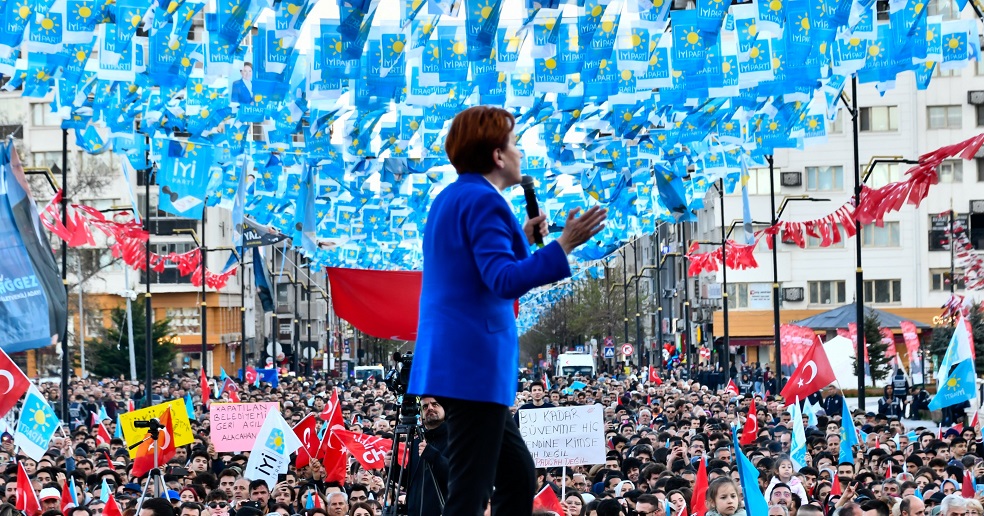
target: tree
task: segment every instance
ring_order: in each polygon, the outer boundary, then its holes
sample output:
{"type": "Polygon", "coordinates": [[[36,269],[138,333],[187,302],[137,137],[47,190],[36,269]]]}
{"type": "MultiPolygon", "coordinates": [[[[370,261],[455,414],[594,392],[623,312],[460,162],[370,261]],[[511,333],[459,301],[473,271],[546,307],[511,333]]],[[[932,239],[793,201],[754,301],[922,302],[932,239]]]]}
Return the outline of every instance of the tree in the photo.
{"type": "MultiPolygon", "coordinates": [[[[91,364],[90,373],[100,377],[118,377],[122,375],[129,375],[129,354],[127,336],[125,307],[113,308],[111,315],[112,325],[104,330],[102,338],[90,340],[91,364]]],[[[154,376],[161,376],[171,371],[176,354],[176,350],[172,340],[173,334],[170,328],[170,318],[154,320],[152,332],[152,351],[154,376]]],[[[142,297],[132,304],[135,362],[138,371],[145,371],[145,331],[146,325],[144,301],[142,297]]]]}
{"type": "MultiPolygon", "coordinates": [[[[984,305],[976,303],[970,307],[967,317],[971,325],[976,358],[975,363],[975,369],[978,375],[984,374],[984,338],[984,305]]],[[[930,356],[941,359],[945,354],[954,331],[956,319],[952,319],[934,327],[929,343],[930,356]]]]}
{"type": "MultiPolygon", "coordinates": [[[[891,371],[891,360],[887,355],[888,344],[882,342],[881,327],[881,323],[880,319],[876,313],[870,312],[865,314],[864,327],[864,347],[867,351],[868,357],[869,374],[874,382],[886,379],[891,371]]],[[[856,353],[854,364],[854,370],[857,371],[857,360],[864,358],[864,350],[856,353]]]]}

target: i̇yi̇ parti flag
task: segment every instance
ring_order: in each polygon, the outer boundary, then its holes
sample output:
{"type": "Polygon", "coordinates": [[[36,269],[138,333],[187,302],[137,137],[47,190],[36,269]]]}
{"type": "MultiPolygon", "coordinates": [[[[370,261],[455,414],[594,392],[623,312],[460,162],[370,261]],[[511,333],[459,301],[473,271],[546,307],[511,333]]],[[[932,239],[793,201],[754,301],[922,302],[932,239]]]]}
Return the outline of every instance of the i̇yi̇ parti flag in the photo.
{"type": "Polygon", "coordinates": [[[794,402],[789,408],[791,412],[792,438],[791,442],[790,455],[795,470],[799,470],[806,466],[806,442],[805,431],[802,419],[802,413],[799,404],[799,398],[797,397],[794,402]]]}
{"type": "Polygon", "coordinates": [[[255,443],[248,460],[244,476],[253,480],[262,479],[267,481],[269,485],[276,485],[278,476],[287,472],[289,467],[290,457],[302,444],[278,410],[272,407],[257,435],[255,443]]]}
{"type": "Polygon", "coordinates": [[[14,445],[20,447],[26,455],[37,461],[43,457],[56,430],[61,423],[57,416],[41,393],[32,385],[29,389],[23,405],[17,427],[14,436],[14,445]]]}
{"type": "Polygon", "coordinates": [[[929,410],[937,410],[974,399],[976,394],[976,376],[973,360],[965,360],[958,363],[954,369],[945,377],[929,404],[929,410]]]}
{"type": "Polygon", "coordinates": [[[741,489],[744,500],[744,504],[747,514],[751,515],[756,514],[768,514],[769,510],[768,505],[759,486],[759,472],[747,457],[741,449],[738,443],[737,433],[733,430],[732,432],[738,470],[740,478],[741,489]]]}
{"type": "Polygon", "coordinates": [[[842,463],[849,463],[854,464],[854,457],[853,446],[860,444],[855,427],[854,422],[847,404],[847,400],[843,398],[842,407],[842,418],[840,432],[841,441],[840,445],[838,461],[842,463]]]}

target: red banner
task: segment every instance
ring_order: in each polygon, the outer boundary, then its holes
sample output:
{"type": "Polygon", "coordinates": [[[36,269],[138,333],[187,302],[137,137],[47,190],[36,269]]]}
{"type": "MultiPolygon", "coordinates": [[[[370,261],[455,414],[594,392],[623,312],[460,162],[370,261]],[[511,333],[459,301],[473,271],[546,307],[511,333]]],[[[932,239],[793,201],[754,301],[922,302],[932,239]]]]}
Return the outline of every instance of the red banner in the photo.
{"type": "MultiPolygon", "coordinates": [[[[422,280],[422,271],[386,271],[338,268],[327,268],[330,284],[334,309],[340,318],[344,319],[363,332],[378,338],[412,341],[416,340],[420,296],[422,280]]],[[[518,299],[514,306],[514,312],[518,314],[518,299]]]]}
{"type": "Polygon", "coordinates": [[[897,352],[895,344],[895,338],[894,334],[891,329],[882,327],[880,330],[882,337],[881,342],[886,345],[886,357],[890,358],[895,356],[897,352]]]}
{"type": "Polygon", "coordinates": [[[916,326],[912,321],[902,321],[900,324],[910,364],[915,360],[919,352],[920,344],[916,326]]]}
{"type": "Polygon", "coordinates": [[[797,366],[817,339],[815,332],[810,328],[788,324],[780,325],[780,343],[782,351],[782,365],[797,366]]]}

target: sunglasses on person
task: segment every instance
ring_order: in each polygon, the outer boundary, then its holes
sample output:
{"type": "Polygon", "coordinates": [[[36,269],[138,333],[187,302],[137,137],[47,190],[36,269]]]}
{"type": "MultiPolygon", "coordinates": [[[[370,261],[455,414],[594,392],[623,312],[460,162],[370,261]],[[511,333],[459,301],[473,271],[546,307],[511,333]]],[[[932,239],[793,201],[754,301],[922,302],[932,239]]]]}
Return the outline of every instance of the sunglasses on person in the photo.
{"type": "Polygon", "coordinates": [[[226,502],[210,502],[208,505],[209,508],[214,509],[224,509],[228,507],[230,505],[226,502]]]}

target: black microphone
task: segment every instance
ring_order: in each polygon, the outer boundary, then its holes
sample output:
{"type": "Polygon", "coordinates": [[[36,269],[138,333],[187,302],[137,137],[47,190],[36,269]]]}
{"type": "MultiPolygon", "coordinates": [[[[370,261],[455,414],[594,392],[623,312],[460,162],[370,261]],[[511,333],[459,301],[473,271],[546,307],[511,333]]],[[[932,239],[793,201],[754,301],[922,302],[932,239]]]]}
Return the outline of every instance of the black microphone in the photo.
{"type": "MultiPolygon", "coordinates": [[[[522,175],[520,184],[523,190],[526,203],[526,209],[529,220],[540,215],[537,201],[534,190],[534,179],[528,175],[522,175]]],[[[534,227],[533,231],[534,241],[538,247],[543,247],[543,237],[538,227],[534,227]]]]}

